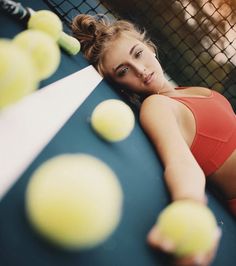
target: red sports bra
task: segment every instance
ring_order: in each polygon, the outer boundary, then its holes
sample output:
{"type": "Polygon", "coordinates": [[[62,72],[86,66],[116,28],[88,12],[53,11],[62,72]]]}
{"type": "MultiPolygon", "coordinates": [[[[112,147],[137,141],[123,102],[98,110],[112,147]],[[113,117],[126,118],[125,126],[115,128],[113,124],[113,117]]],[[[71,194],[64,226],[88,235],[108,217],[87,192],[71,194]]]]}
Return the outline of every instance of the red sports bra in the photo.
{"type": "Polygon", "coordinates": [[[196,160],[203,170],[206,176],[213,174],[226,160],[236,148],[236,116],[228,100],[218,92],[212,90],[210,96],[203,97],[199,96],[200,97],[195,96],[171,97],[186,105],[190,109],[194,116],[196,124],[196,133],[193,142],[191,146],[191,150],[196,160]]]}

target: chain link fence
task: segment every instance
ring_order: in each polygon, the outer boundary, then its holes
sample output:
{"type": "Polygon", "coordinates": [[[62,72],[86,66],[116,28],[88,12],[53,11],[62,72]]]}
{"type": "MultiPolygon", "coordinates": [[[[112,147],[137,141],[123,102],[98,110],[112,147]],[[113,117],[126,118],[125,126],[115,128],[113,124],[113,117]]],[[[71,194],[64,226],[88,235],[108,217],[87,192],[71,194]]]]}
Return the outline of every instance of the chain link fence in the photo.
{"type": "Polygon", "coordinates": [[[201,86],[210,88],[218,91],[225,95],[231,103],[236,112],[236,71],[235,67],[236,63],[236,1],[232,0],[147,0],[131,0],[127,1],[121,0],[45,0],[51,9],[58,14],[65,24],[68,29],[73,18],[79,13],[95,14],[100,13],[105,14],[112,19],[123,18],[132,21],[141,27],[145,27],[158,48],[160,61],[165,72],[180,86],[201,86]]]}

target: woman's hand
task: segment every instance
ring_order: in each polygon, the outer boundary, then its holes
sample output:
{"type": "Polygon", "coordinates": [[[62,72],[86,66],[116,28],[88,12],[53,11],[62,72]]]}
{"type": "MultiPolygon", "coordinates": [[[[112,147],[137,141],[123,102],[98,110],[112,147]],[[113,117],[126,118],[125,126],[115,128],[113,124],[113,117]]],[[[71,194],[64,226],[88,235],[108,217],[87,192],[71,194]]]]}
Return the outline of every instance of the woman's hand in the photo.
{"type": "MultiPolygon", "coordinates": [[[[221,229],[217,227],[215,234],[215,239],[214,244],[211,250],[208,252],[204,254],[191,256],[181,257],[173,256],[174,258],[173,265],[178,266],[206,266],[210,265],[214,258],[217,251],[218,246],[221,235],[221,229]]],[[[163,238],[159,232],[158,227],[156,224],[150,231],[147,238],[148,243],[154,248],[158,249],[163,252],[172,255],[174,255],[175,247],[173,242],[172,242],[168,239],[163,238]]]]}

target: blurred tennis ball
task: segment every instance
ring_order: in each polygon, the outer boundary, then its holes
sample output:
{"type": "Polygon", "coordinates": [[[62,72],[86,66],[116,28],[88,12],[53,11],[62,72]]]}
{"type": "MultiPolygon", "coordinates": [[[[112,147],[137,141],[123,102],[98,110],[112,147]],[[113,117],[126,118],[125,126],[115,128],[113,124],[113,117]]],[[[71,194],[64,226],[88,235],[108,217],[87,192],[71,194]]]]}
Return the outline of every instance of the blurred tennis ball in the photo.
{"type": "Polygon", "coordinates": [[[68,54],[72,55],[76,55],[80,50],[80,42],[75,38],[63,32],[63,28],[62,23],[59,17],[54,13],[48,10],[41,10],[33,13],[32,13],[30,18],[28,22],[28,28],[31,29],[41,30],[42,31],[49,34],[68,54]]]}
{"type": "Polygon", "coordinates": [[[37,76],[39,80],[45,79],[51,76],[57,69],[59,65],[60,61],[60,50],[58,46],[54,40],[47,34],[41,31],[35,30],[26,30],[16,35],[14,39],[13,38],[14,43],[18,45],[29,53],[33,59],[37,72],[37,76]]]}
{"type": "Polygon", "coordinates": [[[62,25],[62,23],[59,17],[54,13],[48,10],[39,10],[41,11],[37,11],[31,14],[31,16],[28,22],[28,28],[31,29],[41,30],[42,31],[49,34],[56,42],[59,38],[63,28],[62,25]]]}
{"type": "Polygon", "coordinates": [[[106,240],[112,233],[115,229],[120,221],[122,208],[122,200],[123,196],[120,184],[114,172],[103,162],[95,157],[84,154],[64,154],[53,158],[42,164],[33,174],[28,184],[26,192],[26,210],[30,221],[37,231],[49,240],[66,249],[71,249],[90,248],[99,244],[106,240]]]}
{"type": "Polygon", "coordinates": [[[13,43],[9,40],[5,39],[0,39],[0,108],[4,107],[10,104],[15,102],[24,96],[28,94],[37,88],[37,84],[35,72],[34,65],[30,56],[22,49],[13,43]]]}
{"type": "Polygon", "coordinates": [[[181,201],[176,201],[167,206],[161,213],[158,218],[157,223],[160,235],[166,239],[171,241],[176,248],[174,254],[178,256],[189,256],[193,255],[204,254],[211,250],[215,242],[215,236],[217,228],[216,220],[213,214],[210,209],[206,206],[200,203],[189,200],[179,200],[181,201]]]}
{"type": "Polygon", "coordinates": [[[79,41],[75,38],[63,32],[62,31],[58,41],[59,45],[71,55],[77,55],[75,54],[79,53],[81,46],[79,41]]]}
{"type": "Polygon", "coordinates": [[[127,138],[132,131],[134,127],[135,123],[135,118],[133,112],[129,106],[120,100],[113,99],[109,99],[102,102],[96,106],[92,113],[91,120],[91,124],[93,129],[103,138],[108,141],[114,142],[123,140],[123,139],[127,138]]]}

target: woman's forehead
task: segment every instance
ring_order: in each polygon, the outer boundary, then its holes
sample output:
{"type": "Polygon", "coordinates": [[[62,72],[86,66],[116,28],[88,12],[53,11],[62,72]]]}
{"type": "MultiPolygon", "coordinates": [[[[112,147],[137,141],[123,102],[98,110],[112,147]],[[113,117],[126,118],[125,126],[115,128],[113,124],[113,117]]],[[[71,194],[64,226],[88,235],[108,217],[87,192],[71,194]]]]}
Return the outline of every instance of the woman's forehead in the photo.
{"type": "Polygon", "coordinates": [[[130,34],[126,33],[122,33],[120,36],[115,39],[111,41],[111,49],[115,47],[117,48],[117,51],[119,47],[121,50],[125,48],[127,49],[135,43],[142,44],[142,42],[136,37],[130,34]]]}
{"type": "Polygon", "coordinates": [[[123,35],[114,40],[109,44],[108,44],[105,52],[103,58],[103,65],[106,71],[106,67],[109,72],[111,71],[109,70],[113,70],[113,68],[120,64],[126,59],[127,59],[127,56],[131,55],[135,48],[141,45],[143,45],[144,44],[137,39],[132,36],[124,35],[123,35]]]}

